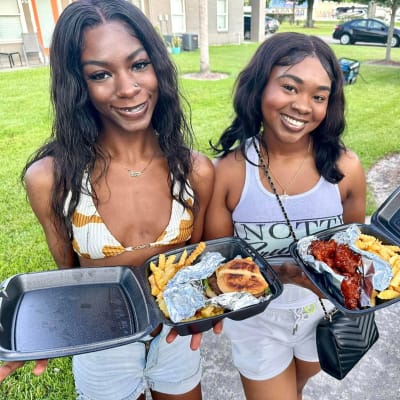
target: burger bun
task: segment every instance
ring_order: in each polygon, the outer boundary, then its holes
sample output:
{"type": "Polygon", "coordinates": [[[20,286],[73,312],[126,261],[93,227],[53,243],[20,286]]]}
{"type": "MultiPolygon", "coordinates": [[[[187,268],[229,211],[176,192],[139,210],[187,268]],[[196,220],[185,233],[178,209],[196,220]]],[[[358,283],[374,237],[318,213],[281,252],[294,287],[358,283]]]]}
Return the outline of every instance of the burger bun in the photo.
{"type": "MultiPolygon", "coordinates": [[[[239,292],[247,292],[256,297],[263,295],[268,288],[268,284],[261,273],[259,268],[255,262],[250,258],[235,258],[217,268],[215,273],[216,279],[216,285],[212,281],[213,277],[208,278],[208,282],[213,284],[206,285],[210,288],[209,293],[214,293],[217,295],[222,293],[239,292]]],[[[208,295],[207,290],[206,291],[206,295],[208,295]]]]}

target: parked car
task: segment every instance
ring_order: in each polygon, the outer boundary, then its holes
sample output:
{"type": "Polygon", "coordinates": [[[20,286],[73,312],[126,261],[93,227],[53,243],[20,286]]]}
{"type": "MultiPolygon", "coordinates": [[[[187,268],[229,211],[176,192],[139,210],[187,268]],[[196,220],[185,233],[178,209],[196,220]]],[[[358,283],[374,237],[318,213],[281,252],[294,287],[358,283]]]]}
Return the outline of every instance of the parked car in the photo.
{"type": "MultiPolygon", "coordinates": [[[[278,20],[269,16],[265,16],[265,36],[269,33],[275,33],[279,28],[280,24],[278,20]]],[[[244,18],[244,39],[248,40],[251,36],[251,15],[246,15],[245,13],[244,18]]]]}
{"type": "MultiPolygon", "coordinates": [[[[336,26],[332,34],[333,38],[339,40],[341,44],[347,45],[348,44],[353,44],[357,42],[381,43],[386,44],[387,42],[389,26],[383,22],[383,21],[371,18],[364,18],[360,19],[355,19],[336,26]]],[[[395,28],[391,42],[391,47],[398,47],[400,44],[400,29],[395,28]]]]}
{"type": "Polygon", "coordinates": [[[270,33],[275,33],[279,28],[280,24],[278,20],[274,18],[269,16],[265,16],[265,30],[269,32],[270,33]]]}

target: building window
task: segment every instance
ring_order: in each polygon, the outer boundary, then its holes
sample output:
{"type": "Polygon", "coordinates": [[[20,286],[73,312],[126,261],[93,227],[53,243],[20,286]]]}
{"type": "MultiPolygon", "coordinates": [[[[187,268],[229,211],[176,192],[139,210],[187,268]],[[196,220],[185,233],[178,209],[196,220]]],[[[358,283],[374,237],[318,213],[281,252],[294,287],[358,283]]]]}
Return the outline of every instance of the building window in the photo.
{"type": "Polygon", "coordinates": [[[172,33],[182,33],[186,31],[185,16],[184,0],[171,0],[171,17],[172,33]]]}
{"type": "Polygon", "coordinates": [[[228,31],[228,0],[217,0],[217,31],[228,31]]]}
{"type": "Polygon", "coordinates": [[[0,5],[0,42],[10,42],[21,41],[22,34],[21,16],[17,1],[18,0],[1,0],[0,5]]]}

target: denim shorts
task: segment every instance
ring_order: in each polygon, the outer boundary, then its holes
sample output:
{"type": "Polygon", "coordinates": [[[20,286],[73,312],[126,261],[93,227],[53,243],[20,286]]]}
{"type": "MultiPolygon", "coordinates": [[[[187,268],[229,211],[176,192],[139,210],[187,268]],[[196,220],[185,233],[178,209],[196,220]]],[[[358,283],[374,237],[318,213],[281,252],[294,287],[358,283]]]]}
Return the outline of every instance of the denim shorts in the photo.
{"type": "MultiPolygon", "coordinates": [[[[244,377],[255,380],[264,380],[273,378],[283,372],[289,365],[294,357],[307,362],[318,362],[318,357],[316,345],[316,327],[324,314],[321,306],[318,301],[300,308],[286,309],[280,309],[268,308],[262,313],[242,321],[233,321],[228,319],[224,320],[224,331],[231,341],[232,347],[232,356],[235,366],[244,377]]],[[[332,305],[324,300],[327,310],[331,309],[332,305]]]]}
{"type": "Polygon", "coordinates": [[[136,400],[147,388],[159,392],[169,394],[182,394],[191,390],[200,382],[201,374],[200,350],[192,351],[190,347],[191,336],[178,336],[172,343],[168,344],[165,338],[171,328],[164,326],[160,334],[151,340],[147,352],[145,343],[137,342],[110,349],[79,355],[73,357],[73,371],[78,400],[136,400]]]}

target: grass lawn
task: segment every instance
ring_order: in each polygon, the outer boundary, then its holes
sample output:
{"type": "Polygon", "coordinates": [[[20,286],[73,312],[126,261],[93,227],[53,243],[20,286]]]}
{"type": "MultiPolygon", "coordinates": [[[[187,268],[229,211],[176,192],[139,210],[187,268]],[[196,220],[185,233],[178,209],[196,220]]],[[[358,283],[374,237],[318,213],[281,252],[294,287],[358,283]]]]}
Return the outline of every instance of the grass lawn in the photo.
{"type": "MultiPolygon", "coordinates": [[[[3,161],[0,170],[2,189],[0,195],[0,280],[17,273],[53,269],[54,263],[48,253],[43,234],[26,201],[24,192],[19,181],[19,174],[29,155],[48,137],[51,126],[51,114],[48,98],[49,73],[46,67],[0,72],[0,153],[3,161]]],[[[366,170],[383,156],[399,151],[399,135],[400,127],[398,89],[400,85],[400,69],[369,64],[370,60],[383,60],[385,55],[385,48],[380,46],[344,46],[333,44],[333,48],[337,56],[361,60],[361,74],[356,84],[345,87],[347,106],[347,129],[344,139],[345,143],[359,155],[366,170]]],[[[194,130],[197,138],[197,148],[211,156],[207,142],[216,139],[229,122],[232,114],[231,97],[234,80],[257,48],[257,44],[246,43],[239,45],[209,47],[212,71],[228,73],[229,78],[217,81],[202,81],[181,79],[183,92],[191,104],[194,130]]],[[[21,400],[71,400],[75,398],[69,357],[50,361],[48,370],[43,377],[35,377],[29,373],[33,363],[29,363],[0,386],[0,399],[21,400]]],[[[181,74],[199,71],[199,50],[172,56],[181,74]]],[[[392,49],[392,59],[400,62],[400,48],[392,49]]],[[[291,29],[304,31],[304,28],[292,26],[288,28],[283,24],[280,30],[291,29]]],[[[372,212],[376,206],[371,198],[367,209],[372,212]]],[[[321,28],[315,27],[311,33],[319,34],[321,28]]],[[[331,32],[333,28],[324,26],[324,30],[331,32]]]]}

